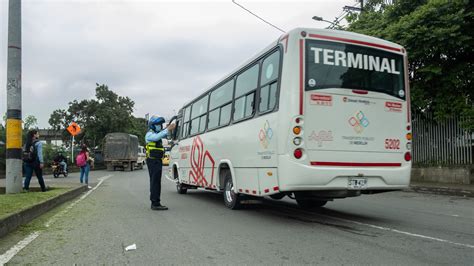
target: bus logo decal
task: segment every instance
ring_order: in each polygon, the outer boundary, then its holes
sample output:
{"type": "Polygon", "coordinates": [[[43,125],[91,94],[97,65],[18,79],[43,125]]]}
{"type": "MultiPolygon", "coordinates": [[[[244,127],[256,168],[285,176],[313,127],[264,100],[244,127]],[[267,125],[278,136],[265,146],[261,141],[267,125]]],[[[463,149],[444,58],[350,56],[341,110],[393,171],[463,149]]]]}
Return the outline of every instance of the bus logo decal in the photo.
{"type": "Polygon", "coordinates": [[[260,143],[264,149],[267,149],[269,144],[269,141],[272,139],[273,133],[272,129],[268,120],[267,119],[262,130],[261,128],[259,132],[259,137],[260,143]]]}
{"type": "Polygon", "coordinates": [[[190,157],[191,170],[189,172],[189,177],[193,179],[196,184],[203,186],[207,186],[212,185],[213,181],[215,161],[210,154],[208,150],[204,151],[204,145],[202,141],[198,135],[193,141],[190,157]],[[210,183],[209,184],[205,176],[204,170],[206,162],[206,157],[212,165],[212,171],[210,179],[210,183]]]}
{"type": "Polygon", "coordinates": [[[348,121],[349,123],[353,128],[356,132],[356,133],[360,134],[364,129],[365,128],[367,128],[369,124],[369,121],[365,115],[362,111],[358,111],[354,116],[350,117],[348,121]]]}
{"type": "Polygon", "coordinates": [[[313,141],[317,142],[318,146],[318,147],[322,147],[323,142],[329,142],[333,141],[333,135],[331,130],[325,131],[327,130],[321,130],[317,133],[313,130],[310,136],[309,137],[309,141],[313,141]]]}

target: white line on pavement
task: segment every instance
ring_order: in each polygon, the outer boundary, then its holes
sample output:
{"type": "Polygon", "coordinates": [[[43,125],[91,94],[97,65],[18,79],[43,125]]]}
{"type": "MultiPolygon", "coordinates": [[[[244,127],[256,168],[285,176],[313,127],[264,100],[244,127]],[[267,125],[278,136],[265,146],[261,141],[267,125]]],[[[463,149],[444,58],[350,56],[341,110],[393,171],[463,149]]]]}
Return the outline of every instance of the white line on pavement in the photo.
{"type": "MultiPolygon", "coordinates": [[[[7,263],[17,254],[24,248],[39,236],[41,232],[39,231],[35,231],[19,242],[14,246],[4,253],[5,254],[0,255],[0,265],[4,266],[3,265],[7,263]]],[[[77,204],[84,199],[100,186],[103,182],[113,175],[108,175],[103,177],[98,178],[99,182],[95,187],[91,189],[75,201],[68,206],[62,211],[54,216],[45,223],[45,226],[48,227],[56,221],[60,217],[68,212],[72,208],[77,204]]]]}
{"type": "Polygon", "coordinates": [[[6,252],[0,256],[0,265],[2,265],[2,266],[8,262],[20,251],[35,239],[39,236],[39,232],[33,232],[14,246],[11,248],[6,252]]]}
{"type": "MultiPolygon", "coordinates": [[[[328,218],[345,222],[369,227],[385,231],[388,231],[400,234],[426,239],[450,244],[464,247],[473,248],[474,248],[474,245],[459,243],[439,238],[422,235],[420,234],[412,233],[391,228],[374,225],[346,219],[330,216],[321,214],[317,214],[320,216],[328,217],[328,218]]],[[[304,211],[302,211],[309,214],[313,214],[315,213],[304,211]]]]}

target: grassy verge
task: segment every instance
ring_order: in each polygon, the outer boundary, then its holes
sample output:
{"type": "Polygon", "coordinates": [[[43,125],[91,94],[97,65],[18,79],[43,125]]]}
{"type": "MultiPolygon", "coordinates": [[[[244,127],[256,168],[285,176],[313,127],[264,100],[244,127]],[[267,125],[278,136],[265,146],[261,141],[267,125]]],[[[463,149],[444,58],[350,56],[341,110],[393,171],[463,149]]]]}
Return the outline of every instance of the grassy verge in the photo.
{"type": "Polygon", "coordinates": [[[0,219],[12,214],[26,209],[30,207],[40,203],[46,201],[59,195],[63,194],[73,188],[51,188],[46,192],[32,192],[13,194],[0,194],[0,219]]]}

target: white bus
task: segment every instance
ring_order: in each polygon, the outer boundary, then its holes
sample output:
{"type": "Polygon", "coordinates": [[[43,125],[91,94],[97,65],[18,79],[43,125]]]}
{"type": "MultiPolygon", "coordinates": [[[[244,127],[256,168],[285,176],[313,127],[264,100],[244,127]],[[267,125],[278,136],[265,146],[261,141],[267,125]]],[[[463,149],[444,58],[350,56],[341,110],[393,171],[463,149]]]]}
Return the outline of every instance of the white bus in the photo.
{"type": "Polygon", "coordinates": [[[369,36],[343,31],[297,28],[286,34],[196,98],[185,105],[179,112],[171,155],[169,174],[177,181],[177,191],[182,194],[193,188],[202,188],[223,192],[225,205],[232,209],[239,208],[242,198],[271,196],[275,200],[286,196],[295,199],[302,208],[319,207],[334,199],[403,189],[409,186],[411,166],[411,123],[406,50],[400,45],[369,36]]]}

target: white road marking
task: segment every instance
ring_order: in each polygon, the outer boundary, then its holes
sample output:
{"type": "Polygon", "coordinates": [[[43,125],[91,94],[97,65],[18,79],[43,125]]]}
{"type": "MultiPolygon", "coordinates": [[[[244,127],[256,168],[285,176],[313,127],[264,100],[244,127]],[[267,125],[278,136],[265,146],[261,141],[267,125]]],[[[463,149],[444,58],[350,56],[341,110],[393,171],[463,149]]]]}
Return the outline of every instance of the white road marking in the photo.
{"type": "Polygon", "coordinates": [[[88,191],[78,199],[73,202],[62,211],[54,216],[44,224],[46,225],[44,226],[48,227],[52,224],[59,218],[65,214],[77,204],[81,201],[87,197],[95,190],[106,180],[112,176],[113,175],[108,175],[100,178],[98,178],[99,182],[96,186],[88,191]]]}
{"type": "Polygon", "coordinates": [[[0,256],[0,265],[2,265],[2,266],[8,262],[19,252],[25,247],[39,236],[39,232],[33,232],[10,249],[0,256]]]}
{"type": "MultiPolygon", "coordinates": [[[[14,246],[4,253],[5,254],[0,255],[0,265],[4,266],[3,265],[7,263],[17,254],[24,248],[39,236],[41,232],[39,231],[35,231],[19,242],[14,246]]],[[[48,227],[56,221],[60,217],[65,214],[77,204],[88,196],[102,184],[102,183],[113,175],[107,175],[98,179],[99,183],[95,187],[91,189],[75,201],[68,206],[62,211],[54,216],[45,223],[45,226],[48,227]]]]}
{"type": "MultiPolygon", "coordinates": [[[[360,225],[377,229],[385,231],[388,231],[400,234],[407,235],[412,237],[416,237],[450,244],[474,249],[474,245],[459,243],[439,238],[413,233],[408,232],[395,229],[386,227],[369,224],[356,221],[326,215],[320,214],[318,214],[318,215],[345,222],[360,225]]],[[[302,211],[309,214],[315,214],[312,212],[302,211]]]]}

